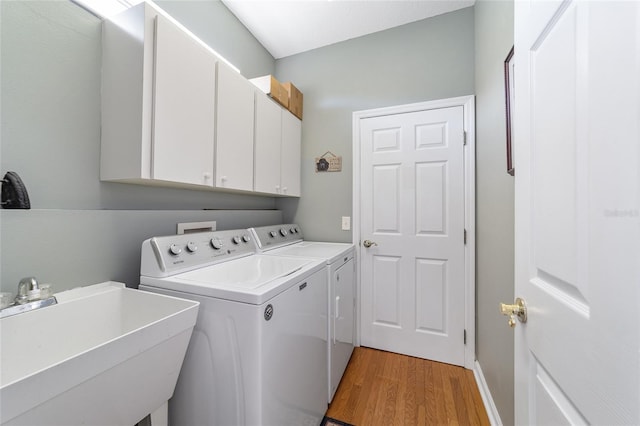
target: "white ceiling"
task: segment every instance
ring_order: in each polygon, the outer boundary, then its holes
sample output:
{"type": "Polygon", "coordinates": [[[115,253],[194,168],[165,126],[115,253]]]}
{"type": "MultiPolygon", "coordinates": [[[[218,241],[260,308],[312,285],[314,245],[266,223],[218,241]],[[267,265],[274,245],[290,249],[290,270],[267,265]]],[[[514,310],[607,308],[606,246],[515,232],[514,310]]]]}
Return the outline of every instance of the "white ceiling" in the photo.
{"type": "Polygon", "coordinates": [[[227,7],[249,30],[268,51],[277,59],[331,44],[449,12],[474,5],[474,0],[222,0],[227,7]]]}

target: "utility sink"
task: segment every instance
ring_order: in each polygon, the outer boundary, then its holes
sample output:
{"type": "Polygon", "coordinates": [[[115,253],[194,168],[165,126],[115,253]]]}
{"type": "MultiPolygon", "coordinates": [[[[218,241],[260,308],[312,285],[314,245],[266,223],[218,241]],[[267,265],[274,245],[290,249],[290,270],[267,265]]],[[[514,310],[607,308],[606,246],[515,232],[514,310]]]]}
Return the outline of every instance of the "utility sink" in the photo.
{"type": "Polygon", "coordinates": [[[0,319],[0,425],[134,425],[149,414],[166,411],[166,403],[172,395],[196,319],[199,302],[192,301],[126,288],[122,283],[108,282],[54,294],[59,304],[0,319]]]}

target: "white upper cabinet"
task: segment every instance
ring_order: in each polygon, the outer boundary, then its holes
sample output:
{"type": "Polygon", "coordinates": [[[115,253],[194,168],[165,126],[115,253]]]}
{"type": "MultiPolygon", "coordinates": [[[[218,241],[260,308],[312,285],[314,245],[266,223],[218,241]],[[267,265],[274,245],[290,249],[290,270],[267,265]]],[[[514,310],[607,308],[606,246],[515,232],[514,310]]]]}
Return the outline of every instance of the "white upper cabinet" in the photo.
{"type": "Polygon", "coordinates": [[[204,43],[155,5],[144,2],[103,21],[102,107],[100,179],[106,181],[244,192],[289,196],[300,196],[300,121],[271,100],[218,56],[204,43]]]}
{"type": "Polygon", "coordinates": [[[281,145],[282,125],[281,117],[282,113],[282,108],[269,98],[262,93],[256,93],[255,140],[255,191],[265,193],[276,194],[280,194],[281,145]]]}
{"type": "Polygon", "coordinates": [[[287,110],[282,110],[282,123],[281,174],[281,194],[291,196],[301,196],[300,184],[301,174],[301,121],[287,110]]]}
{"type": "Polygon", "coordinates": [[[212,187],[214,166],[216,57],[207,47],[150,4],[142,3],[104,22],[103,33],[101,179],[120,182],[195,185],[212,187]]]}
{"type": "Polygon", "coordinates": [[[191,37],[159,14],[156,18],[155,47],[155,66],[153,114],[152,155],[152,179],[213,186],[214,135],[215,103],[216,88],[215,83],[216,60],[214,56],[191,37]]]}
{"type": "Polygon", "coordinates": [[[218,65],[216,140],[216,159],[215,163],[216,173],[215,187],[250,191],[253,190],[253,177],[254,165],[253,161],[254,131],[254,100],[255,86],[238,73],[220,61],[218,65]]]}
{"type": "Polygon", "coordinates": [[[260,192],[288,196],[300,196],[301,128],[301,121],[286,110],[282,108],[262,93],[256,93],[255,146],[255,191],[260,192]]]}

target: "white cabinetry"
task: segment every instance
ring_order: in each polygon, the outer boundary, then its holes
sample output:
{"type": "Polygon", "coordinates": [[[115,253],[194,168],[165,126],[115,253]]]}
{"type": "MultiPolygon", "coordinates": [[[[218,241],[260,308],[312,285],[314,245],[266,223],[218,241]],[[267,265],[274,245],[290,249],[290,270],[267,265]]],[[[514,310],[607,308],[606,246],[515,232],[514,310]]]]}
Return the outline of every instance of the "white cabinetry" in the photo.
{"type": "Polygon", "coordinates": [[[262,93],[256,93],[255,140],[255,182],[254,187],[255,191],[264,193],[279,194],[280,187],[281,147],[282,123],[281,118],[282,112],[282,108],[262,93]]]}
{"type": "Polygon", "coordinates": [[[282,120],[281,177],[281,194],[291,196],[300,196],[301,158],[301,121],[287,110],[282,110],[282,120]]]}
{"type": "Polygon", "coordinates": [[[156,16],[155,48],[155,69],[153,112],[152,161],[151,178],[159,180],[207,185],[212,186],[214,149],[215,85],[216,60],[214,56],[185,33],[162,16],[156,16]]]}
{"type": "Polygon", "coordinates": [[[290,113],[282,108],[262,93],[256,93],[255,146],[255,180],[254,187],[255,191],[272,194],[294,196],[300,196],[300,166],[301,144],[301,121],[290,113]]]}
{"type": "Polygon", "coordinates": [[[142,3],[103,22],[102,115],[100,179],[106,181],[249,192],[288,196],[300,196],[300,120],[269,99],[218,56],[206,45],[155,5],[142,3]]]}
{"type": "Polygon", "coordinates": [[[103,23],[102,129],[101,158],[101,180],[141,183],[171,183],[213,186],[216,63],[218,58],[202,43],[184,31],[148,3],[143,3],[103,23]]]}
{"type": "Polygon", "coordinates": [[[216,138],[216,159],[215,163],[216,175],[215,187],[252,191],[253,187],[253,179],[254,165],[253,161],[254,133],[254,100],[255,86],[238,73],[220,61],[218,67],[216,138]]]}

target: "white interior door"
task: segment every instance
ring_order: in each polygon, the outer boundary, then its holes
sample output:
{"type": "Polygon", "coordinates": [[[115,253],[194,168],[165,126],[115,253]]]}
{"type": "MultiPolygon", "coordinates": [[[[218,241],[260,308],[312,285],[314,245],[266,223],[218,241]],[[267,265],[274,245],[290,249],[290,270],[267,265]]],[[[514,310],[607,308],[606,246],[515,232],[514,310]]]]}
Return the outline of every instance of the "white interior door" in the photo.
{"type": "Polygon", "coordinates": [[[536,425],[587,424],[640,424],[639,288],[640,282],[640,2],[534,1],[516,1],[515,26],[515,64],[516,272],[515,295],[524,299],[528,307],[528,322],[516,322],[515,395],[516,423],[536,425]]]}
{"type": "Polygon", "coordinates": [[[464,213],[465,203],[463,106],[444,108],[373,117],[360,120],[361,177],[360,224],[361,239],[373,241],[376,245],[361,249],[361,345],[459,365],[464,365],[465,282],[464,213]]]}

